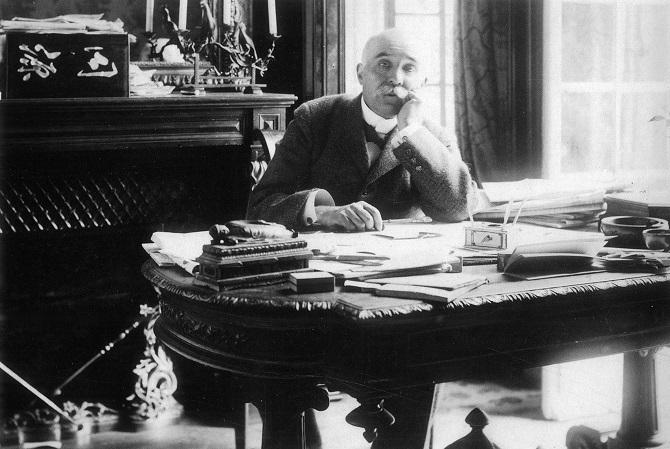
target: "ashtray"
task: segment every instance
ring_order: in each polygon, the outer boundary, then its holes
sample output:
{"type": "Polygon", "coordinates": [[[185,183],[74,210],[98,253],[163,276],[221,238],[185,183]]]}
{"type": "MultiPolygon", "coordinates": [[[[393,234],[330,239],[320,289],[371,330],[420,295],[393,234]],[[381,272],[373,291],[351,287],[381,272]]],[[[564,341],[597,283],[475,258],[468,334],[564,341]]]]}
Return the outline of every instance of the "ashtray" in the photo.
{"type": "Polygon", "coordinates": [[[602,219],[600,225],[601,231],[607,236],[612,236],[617,237],[610,241],[608,246],[645,248],[645,243],[642,232],[647,229],[668,229],[668,222],[662,219],[650,217],[626,216],[610,216],[602,219]]]}
{"type": "Polygon", "coordinates": [[[648,248],[652,250],[667,251],[670,249],[670,230],[666,229],[644,229],[642,233],[645,244],[648,248]]]}

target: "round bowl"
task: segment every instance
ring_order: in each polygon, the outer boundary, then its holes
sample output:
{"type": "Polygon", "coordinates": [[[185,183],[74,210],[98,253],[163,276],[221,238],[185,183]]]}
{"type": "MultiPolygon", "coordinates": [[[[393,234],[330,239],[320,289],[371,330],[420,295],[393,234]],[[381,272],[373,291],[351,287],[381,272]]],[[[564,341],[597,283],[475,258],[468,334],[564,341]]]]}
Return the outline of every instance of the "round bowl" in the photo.
{"type": "Polygon", "coordinates": [[[670,248],[670,230],[666,229],[647,229],[642,232],[645,244],[649,249],[653,250],[668,251],[670,248]]]}
{"type": "Polygon", "coordinates": [[[647,229],[653,229],[668,230],[668,222],[662,219],[650,217],[624,216],[610,216],[602,219],[600,225],[601,231],[607,236],[613,236],[617,237],[610,243],[616,246],[621,246],[626,247],[630,246],[643,248],[645,244],[642,232],[647,229]]]}

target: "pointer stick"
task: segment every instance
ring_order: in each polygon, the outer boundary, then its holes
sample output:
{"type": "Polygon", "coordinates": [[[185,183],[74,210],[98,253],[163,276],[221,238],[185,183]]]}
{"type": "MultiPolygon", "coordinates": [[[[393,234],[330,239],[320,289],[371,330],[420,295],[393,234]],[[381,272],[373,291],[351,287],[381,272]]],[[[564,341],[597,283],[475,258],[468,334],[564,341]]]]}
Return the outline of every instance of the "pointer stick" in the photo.
{"type": "Polygon", "coordinates": [[[75,421],[65,412],[57,405],[47,397],[36,389],[14,372],[11,369],[1,362],[0,363],[0,369],[11,377],[40,399],[61,416],[71,423],[78,427],[76,428],[80,431],[83,426],[75,421]]]}

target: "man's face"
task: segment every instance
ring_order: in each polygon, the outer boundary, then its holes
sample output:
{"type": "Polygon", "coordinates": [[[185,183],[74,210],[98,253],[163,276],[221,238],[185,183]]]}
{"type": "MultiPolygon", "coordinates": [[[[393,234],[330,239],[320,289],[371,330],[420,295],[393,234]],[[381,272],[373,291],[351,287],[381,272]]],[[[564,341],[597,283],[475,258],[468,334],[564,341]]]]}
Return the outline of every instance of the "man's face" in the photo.
{"type": "Polygon", "coordinates": [[[371,40],[366,46],[363,53],[363,62],[357,66],[358,79],[362,86],[364,100],[368,107],[376,113],[386,118],[390,118],[397,115],[405,101],[398,97],[394,91],[394,86],[400,86],[413,91],[423,86],[425,82],[419,62],[417,52],[399,36],[392,35],[388,36],[381,35],[371,40]]]}

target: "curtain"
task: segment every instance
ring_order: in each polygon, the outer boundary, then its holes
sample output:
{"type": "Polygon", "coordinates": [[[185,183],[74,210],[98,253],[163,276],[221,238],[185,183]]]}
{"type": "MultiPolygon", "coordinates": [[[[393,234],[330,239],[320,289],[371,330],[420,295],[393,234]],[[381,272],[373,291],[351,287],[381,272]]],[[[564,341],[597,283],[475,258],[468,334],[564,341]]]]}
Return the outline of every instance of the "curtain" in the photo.
{"type": "Polygon", "coordinates": [[[513,180],[539,176],[541,169],[541,102],[541,2],[537,0],[457,0],[455,15],[455,42],[454,65],[456,132],[464,160],[468,163],[477,182],[513,180]]]}

